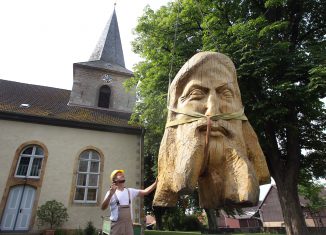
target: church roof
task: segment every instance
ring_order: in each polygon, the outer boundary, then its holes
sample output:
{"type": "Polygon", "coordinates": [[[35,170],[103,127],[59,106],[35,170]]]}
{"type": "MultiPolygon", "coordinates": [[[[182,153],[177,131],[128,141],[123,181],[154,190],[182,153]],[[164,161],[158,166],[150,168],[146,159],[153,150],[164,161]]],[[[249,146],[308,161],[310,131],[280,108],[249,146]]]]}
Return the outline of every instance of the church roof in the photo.
{"type": "Polygon", "coordinates": [[[117,132],[140,134],[142,129],[141,127],[128,124],[131,114],[129,113],[115,111],[94,107],[95,108],[68,105],[71,90],[61,89],[43,86],[22,83],[4,80],[0,80],[0,119],[14,120],[41,123],[53,125],[74,127],[88,129],[117,132]]]}
{"type": "Polygon", "coordinates": [[[82,62],[74,63],[74,65],[78,65],[78,66],[94,68],[120,74],[130,76],[128,77],[133,76],[133,73],[129,70],[123,67],[105,62],[101,60],[96,60],[98,61],[94,61],[82,62]]]}
{"type": "Polygon", "coordinates": [[[123,73],[132,76],[133,74],[130,70],[126,69],[125,66],[124,58],[120,36],[117,18],[115,10],[114,10],[111,17],[107,23],[97,44],[88,62],[75,63],[84,66],[88,66],[108,70],[115,72],[123,73]]]}

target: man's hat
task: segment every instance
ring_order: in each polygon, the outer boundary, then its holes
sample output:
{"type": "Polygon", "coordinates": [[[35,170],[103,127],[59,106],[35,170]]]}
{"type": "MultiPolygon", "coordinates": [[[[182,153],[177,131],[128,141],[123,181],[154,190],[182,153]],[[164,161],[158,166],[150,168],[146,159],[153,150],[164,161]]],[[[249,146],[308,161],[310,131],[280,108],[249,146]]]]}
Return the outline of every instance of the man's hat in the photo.
{"type": "Polygon", "coordinates": [[[115,170],[113,171],[112,172],[110,177],[111,179],[112,182],[114,177],[117,173],[123,173],[124,175],[124,170],[115,170]]]}

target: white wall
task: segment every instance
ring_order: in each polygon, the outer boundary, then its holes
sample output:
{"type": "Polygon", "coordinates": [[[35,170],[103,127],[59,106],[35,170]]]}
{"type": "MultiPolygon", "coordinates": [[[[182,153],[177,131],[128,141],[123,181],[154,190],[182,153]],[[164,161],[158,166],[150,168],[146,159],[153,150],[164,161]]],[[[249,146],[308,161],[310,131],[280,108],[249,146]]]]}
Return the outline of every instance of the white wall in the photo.
{"type": "MultiPolygon", "coordinates": [[[[100,228],[102,223],[101,219],[101,215],[108,215],[108,211],[104,212],[97,206],[74,204],[69,201],[72,183],[74,165],[79,152],[87,146],[92,146],[101,150],[104,155],[104,165],[103,182],[101,186],[101,190],[100,201],[102,201],[107,189],[109,188],[109,175],[113,169],[125,169],[127,181],[126,183],[127,187],[132,187],[139,188],[141,183],[140,137],[135,135],[122,134],[72,128],[45,125],[10,121],[0,120],[0,196],[2,197],[16,149],[25,142],[32,141],[38,141],[44,144],[48,149],[48,158],[45,170],[44,178],[39,200],[38,206],[49,200],[54,199],[61,202],[68,208],[69,220],[64,226],[66,228],[84,228],[88,220],[92,221],[96,227],[100,228]]],[[[38,229],[35,222],[34,229],[38,229]]],[[[135,206],[139,209],[139,205],[135,206]]]]}

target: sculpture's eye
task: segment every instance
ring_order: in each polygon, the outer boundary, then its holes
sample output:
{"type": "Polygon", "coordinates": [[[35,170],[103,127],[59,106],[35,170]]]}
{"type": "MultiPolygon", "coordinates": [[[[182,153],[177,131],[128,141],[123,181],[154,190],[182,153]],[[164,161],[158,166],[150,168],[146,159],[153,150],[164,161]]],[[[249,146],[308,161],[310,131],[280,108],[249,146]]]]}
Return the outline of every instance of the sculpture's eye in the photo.
{"type": "Polygon", "coordinates": [[[190,99],[199,100],[197,99],[202,99],[205,95],[205,94],[202,90],[198,89],[193,89],[195,90],[191,90],[188,95],[188,98],[190,99]]]}
{"type": "Polygon", "coordinates": [[[233,93],[228,89],[224,89],[221,93],[222,97],[226,99],[233,98],[233,93]]]}

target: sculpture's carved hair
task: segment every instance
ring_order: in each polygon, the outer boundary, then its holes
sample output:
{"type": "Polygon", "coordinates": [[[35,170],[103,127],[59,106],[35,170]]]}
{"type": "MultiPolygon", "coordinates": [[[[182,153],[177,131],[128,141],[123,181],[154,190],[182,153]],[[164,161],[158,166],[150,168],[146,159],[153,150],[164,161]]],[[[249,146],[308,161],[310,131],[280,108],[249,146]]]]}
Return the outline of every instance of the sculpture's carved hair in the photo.
{"type": "MultiPolygon", "coordinates": [[[[153,205],[160,206],[175,206],[178,198],[178,193],[187,193],[187,190],[193,190],[198,182],[199,188],[199,193],[205,199],[200,199],[203,206],[209,206],[205,208],[217,208],[222,205],[228,200],[234,201],[236,203],[256,203],[258,199],[258,184],[268,183],[270,179],[264,155],[258,141],[256,134],[248,121],[234,120],[229,121],[237,124],[237,129],[239,133],[234,143],[241,138],[241,148],[240,152],[234,151],[236,156],[240,159],[245,158],[240,166],[250,171],[242,171],[241,177],[247,178],[243,187],[247,187],[248,192],[242,192],[241,198],[236,199],[230,197],[237,197],[236,192],[226,192],[222,181],[228,179],[230,183],[241,180],[236,177],[233,181],[232,175],[228,174],[225,179],[220,178],[216,181],[214,198],[210,198],[205,197],[207,190],[205,186],[203,189],[201,180],[207,180],[212,179],[210,172],[208,177],[199,177],[202,163],[202,154],[204,154],[203,143],[199,137],[195,135],[195,130],[199,123],[195,122],[172,126],[166,128],[162,140],[159,152],[158,167],[158,175],[159,179],[154,199],[153,205]],[[212,202],[202,203],[206,199],[210,199],[212,202]],[[246,163],[252,163],[247,167],[246,163]],[[220,193],[219,197],[216,193],[220,193]]],[[[199,80],[198,76],[209,76],[209,79],[219,79],[222,77],[232,84],[234,93],[234,111],[242,106],[241,96],[237,80],[236,70],[234,65],[230,58],[220,53],[212,52],[202,52],[193,56],[180,70],[173,81],[170,87],[168,105],[170,109],[168,115],[167,122],[171,122],[177,118],[179,99],[188,83],[190,79],[194,76],[199,80]]],[[[239,190],[240,185],[236,185],[235,191],[239,190]]],[[[233,164],[228,164],[231,168],[233,164]]],[[[227,174],[222,174],[222,177],[227,174]]]]}

